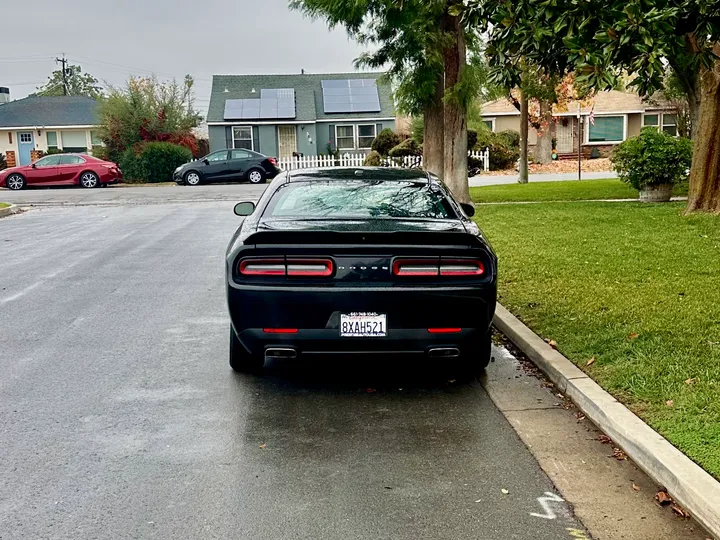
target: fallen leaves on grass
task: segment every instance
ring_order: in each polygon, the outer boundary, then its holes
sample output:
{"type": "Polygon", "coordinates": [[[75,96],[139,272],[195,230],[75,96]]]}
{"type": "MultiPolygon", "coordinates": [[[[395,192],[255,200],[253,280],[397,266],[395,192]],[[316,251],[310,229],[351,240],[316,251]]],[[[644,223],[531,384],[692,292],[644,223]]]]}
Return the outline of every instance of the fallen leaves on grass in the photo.
{"type": "Polygon", "coordinates": [[[628,334],[628,339],[633,340],[638,338],[639,336],[639,334],[637,333],[632,333],[628,334]]]}
{"type": "Polygon", "coordinates": [[[551,340],[547,343],[554,349],[557,349],[557,342],[555,340],[551,340]]]}
{"type": "Polygon", "coordinates": [[[672,408],[674,405],[674,400],[667,400],[666,402],[666,406],[672,408]]]}
{"type": "Polygon", "coordinates": [[[672,499],[665,490],[661,490],[656,493],[655,500],[662,506],[666,506],[674,502],[673,501],[672,499]]]}
{"type": "Polygon", "coordinates": [[[691,385],[695,384],[695,383],[697,379],[695,378],[689,378],[684,381],[686,385],[691,385]]]}
{"type": "Polygon", "coordinates": [[[594,355],[586,364],[586,366],[590,366],[594,364],[596,360],[596,358],[594,355]]]}

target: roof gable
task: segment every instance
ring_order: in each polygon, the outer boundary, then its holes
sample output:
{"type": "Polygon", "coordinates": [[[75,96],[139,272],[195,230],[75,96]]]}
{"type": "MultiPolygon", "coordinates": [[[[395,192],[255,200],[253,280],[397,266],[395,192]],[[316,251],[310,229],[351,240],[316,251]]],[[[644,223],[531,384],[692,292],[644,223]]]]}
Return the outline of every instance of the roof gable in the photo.
{"type": "MultiPolygon", "coordinates": [[[[225,103],[227,99],[248,99],[259,98],[263,89],[293,88],[295,92],[296,114],[295,119],[277,120],[304,122],[322,119],[338,119],[391,117],[395,115],[390,85],[382,80],[377,81],[381,112],[363,113],[345,113],[325,114],[323,105],[322,80],[357,79],[379,79],[385,74],[381,72],[360,73],[312,74],[280,75],[214,75],[211,97],[207,118],[209,123],[226,121],[224,117],[225,103]]],[[[240,123],[245,121],[239,120],[234,122],[240,123]]],[[[249,124],[255,120],[247,120],[249,124]]]]}
{"type": "Polygon", "coordinates": [[[97,101],[91,98],[80,96],[33,96],[0,105],[0,128],[29,127],[94,125],[98,125],[97,110],[97,101]]]}

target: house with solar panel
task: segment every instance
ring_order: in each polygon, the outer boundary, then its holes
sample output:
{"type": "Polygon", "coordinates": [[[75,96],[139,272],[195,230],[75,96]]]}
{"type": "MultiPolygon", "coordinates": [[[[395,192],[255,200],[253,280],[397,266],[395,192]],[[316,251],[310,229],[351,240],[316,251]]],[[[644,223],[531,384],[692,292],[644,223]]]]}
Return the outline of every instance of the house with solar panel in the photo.
{"type": "Polygon", "coordinates": [[[395,114],[390,85],[382,79],[383,73],[347,73],[341,74],[253,75],[214,75],[207,119],[210,151],[232,148],[250,149],[272,157],[286,159],[300,155],[304,156],[327,155],[336,151],[343,153],[368,152],[375,137],[384,128],[395,129],[395,114]]]}

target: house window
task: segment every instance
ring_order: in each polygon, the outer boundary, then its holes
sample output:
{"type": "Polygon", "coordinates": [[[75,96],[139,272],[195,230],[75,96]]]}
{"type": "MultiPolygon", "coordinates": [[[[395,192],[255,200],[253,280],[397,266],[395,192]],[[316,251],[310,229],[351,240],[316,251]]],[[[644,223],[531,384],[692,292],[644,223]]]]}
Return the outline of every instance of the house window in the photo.
{"type": "Polygon", "coordinates": [[[19,142],[27,144],[28,143],[32,143],[32,134],[30,133],[20,133],[19,136],[19,142]]]}
{"type": "Polygon", "coordinates": [[[491,119],[483,120],[483,122],[488,128],[491,132],[494,132],[495,130],[495,119],[493,118],[491,119]]]}
{"type": "Polygon", "coordinates": [[[367,149],[371,148],[373,142],[376,137],[376,124],[372,124],[368,125],[358,125],[358,149],[367,149]]]}
{"type": "Polygon", "coordinates": [[[237,148],[253,150],[252,127],[250,126],[233,126],[233,147],[237,148]]]}
{"type": "Polygon", "coordinates": [[[91,145],[94,146],[100,146],[103,144],[102,140],[98,131],[91,130],[90,132],[91,138],[91,145]]]}
{"type": "Polygon", "coordinates": [[[624,116],[608,116],[606,117],[595,117],[594,124],[589,123],[589,134],[588,141],[591,143],[599,143],[604,142],[611,143],[622,142],[624,139],[624,116]]]}
{"type": "Polygon", "coordinates": [[[46,134],[48,150],[57,150],[58,148],[58,141],[57,132],[52,131],[48,131],[46,134]]]}
{"type": "Polygon", "coordinates": [[[353,125],[345,125],[341,126],[336,126],[336,144],[338,150],[350,150],[355,149],[355,131],[353,125]]]}
{"type": "Polygon", "coordinates": [[[644,114],[643,117],[643,127],[654,127],[659,128],[659,122],[660,118],[659,114],[644,114]]]}
{"type": "Polygon", "coordinates": [[[662,123],[662,128],[664,132],[672,136],[678,136],[677,123],[677,114],[663,114],[662,123]]]}

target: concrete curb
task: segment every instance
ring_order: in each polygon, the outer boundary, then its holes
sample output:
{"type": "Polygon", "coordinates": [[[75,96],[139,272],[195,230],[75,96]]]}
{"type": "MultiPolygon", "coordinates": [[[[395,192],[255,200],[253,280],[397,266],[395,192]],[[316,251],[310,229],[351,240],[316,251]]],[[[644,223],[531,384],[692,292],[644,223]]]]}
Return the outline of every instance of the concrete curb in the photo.
{"type": "Polygon", "coordinates": [[[0,218],[17,213],[18,209],[17,205],[12,204],[8,207],[2,208],[0,208],[0,218]]]}
{"type": "Polygon", "coordinates": [[[720,538],[720,483],[676,448],[602,388],[564,356],[550,346],[502,306],[498,304],[493,324],[534,362],[550,378],[557,388],[569,397],[589,419],[610,437],[641,468],[656,482],[667,489],[668,493],[716,538],[720,538]]]}

